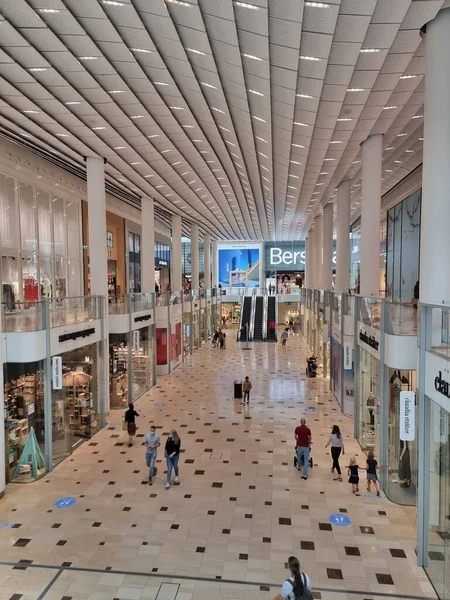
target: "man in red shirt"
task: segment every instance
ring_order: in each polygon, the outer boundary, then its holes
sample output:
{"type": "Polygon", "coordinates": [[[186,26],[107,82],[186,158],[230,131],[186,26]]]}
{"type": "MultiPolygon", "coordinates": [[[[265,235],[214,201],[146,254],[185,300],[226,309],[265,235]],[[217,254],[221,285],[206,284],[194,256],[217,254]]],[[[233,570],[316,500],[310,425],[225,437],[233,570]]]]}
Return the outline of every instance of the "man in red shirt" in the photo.
{"type": "Polygon", "coordinates": [[[309,461],[310,445],[312,442],[311,430],[306,425],[306,418],[301,418],[300,425],[295,430],[296,447],[297,457],[297,469],[300,470],[303,462],[303,472],[302,479],[307,480],[309,465],[309,461]]]}

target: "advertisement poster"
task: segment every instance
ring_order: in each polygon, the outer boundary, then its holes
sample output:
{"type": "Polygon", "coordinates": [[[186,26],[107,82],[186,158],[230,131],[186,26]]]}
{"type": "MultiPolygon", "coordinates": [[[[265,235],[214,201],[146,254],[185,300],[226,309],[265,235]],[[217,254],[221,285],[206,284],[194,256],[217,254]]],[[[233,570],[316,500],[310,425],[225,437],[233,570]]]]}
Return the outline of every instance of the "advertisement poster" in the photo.
{"type": "Polygon", "coordinates": [[[234,287],[239,288],[256,288],[260,287],[259,276],[260,252],[260,246],[256,244],[231,244],[227,245],[223,244],[218,246],[218,276],[219,284],[224,288],[234,287]]]}

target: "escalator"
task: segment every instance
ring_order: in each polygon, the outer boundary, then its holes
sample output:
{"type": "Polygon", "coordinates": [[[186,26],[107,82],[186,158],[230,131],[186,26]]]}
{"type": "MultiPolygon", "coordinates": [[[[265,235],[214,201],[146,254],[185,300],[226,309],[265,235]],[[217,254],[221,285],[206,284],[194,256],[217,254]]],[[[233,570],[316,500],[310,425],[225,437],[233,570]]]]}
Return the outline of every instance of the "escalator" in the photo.
{"type": "Polygon", "coordinates": [[[277,331],[276,327],[274,329],[270,327],[270,323],[277,323],[277,319],[276,302],[277,300],[275,296],[268,296],[267,299],[268,304],[267,305],[267,338],[266,336],[267,341],[277,341],[277,331]]]}
{"type": "MultiPolygon", "coordinates": [[[[240,331],[247,325],[250,329],[251,312],[252,304],[252,296],[245,296],[243,299],[240,322],[240,331]]],[[[239,341],[245,341],[245,337],[244,339],[239,341]]]]}
{"type": "Polygon", "coordinates": [[[253,329],[253,340],[258,341],[263,341],[263,323],[264,301],[264,296],[257,296],[255,300],[255,309],[253,329]]]}

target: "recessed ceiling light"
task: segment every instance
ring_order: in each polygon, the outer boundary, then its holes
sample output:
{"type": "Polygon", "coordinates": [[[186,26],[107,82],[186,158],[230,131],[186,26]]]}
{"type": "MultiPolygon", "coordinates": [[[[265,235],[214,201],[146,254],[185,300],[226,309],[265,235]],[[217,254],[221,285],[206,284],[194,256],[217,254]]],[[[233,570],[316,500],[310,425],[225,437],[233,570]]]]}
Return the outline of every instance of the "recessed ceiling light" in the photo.
{"type": "Polygon", "coordinates": [[[337,121],[340,122],[349,122],[353,120],[352,118],[338,118],[337,121]]]}
{"type": "Polygon", "coordinates": [[[294,122],[294,126],[295,125],[303,127],[308,127],[311,126],[307,124],[302,122],[294,122]]]}
{"type": "Polygon", "coordinates": [[[132,119],[137,119],[144,118],[145,115],[135,115],[130,117],[132,119]]]}
{"type": "Polygon", "coordinates": [[[194,139],[196,140],[192,140],[192,142],[197,143],[203,143],[204,141],[205,140],[194,139]]]}
{"type": "Polygon", "coordinates": [[[81,101],[69,101],[64,103],[66,105],[76,105],[81,104],[81,101]]]}
{"type": "Polygon", "coordinates": [[[122,178],[118,178],[117,180],[121,182],[125,182],[126,180],[122,178]]]}
{"type": "Polygon", "coordinates": [[[160,136],[160,134],[151,134],[153,135],[149,135],[148,138],[155,138],[160,136]]]}
{"type": "Polygon", "coordinates": [[[94,56],[82,56],[77,58],[79,59],[77,60],[96,60],[100,57],[94,56]]]}
{"type": "Polygon", "coordinates": [[[108,93],[111,94],[118,94],[123,93],[126,91],[124,90],[109,90],[108,93]]]}
{"type": "Polygon", "coordinates": [[[31,72],[40,72],[45,71],[49,68],[45,67],[34,67],[27,69],[31,72]]]}
{"type": "Polygon", "coordinates": [[[363,88],[349,88],[348,87],[347,92],[358,92],[367,91],[363,88]]]}
{"type": "Polygon", "coordinates": [[[297,97],[308,99],[312,99],[313,97],[313,96],[305,94],[296,94],[296,98],[297,97]]]}
{"type": "Polygon", "coordinates": [[[361,163],[361,160],[356,160],[351,164],[357,164],[361,163]]]}
{"type": "Polygon", "coordinates": [[[138,165],[142,163],[139,161],[134,161],[136,162],[132,162],[129,164],[134,165],[138,165]]]}
{"type": "Polygon", "coordinates": [[[386,169],[385,172],[392,173],[393,171],[389,169],[386,169]]]}
{"type": "Polygon", "coordinates": [[[419,141],[423,141],[424,139],[425,138],[421,137],[420,136],[419,141]]]}
{"type": "Polygon", "coordinates": [[[399,78],[402,80],[403,80],[415,78],[418,76],[416,75],[412,74],[414,75],[404,75],[399,78]]]}
{"type": "Polygon", "coordinates": [[[119,6],[121,7],[125,6],[125,3],[117,1],[118,0],[102,0],[103,4],[115,6],[119,6]]]}
{"type": "Polygon", "coordinates": [[[360,48],[360,53],[376,53],[381,51],[381,49],[373,48],[362,48],[361,50],[360,48]]]}
{"type": "Polygon", "coordinates": [[[151,50],[139,48],[132,48],[130,49],[132,52],[145,53],[153,53],[153,51],[151,50]]]}
{"type": "Polygon", "coordinates": [[[298,188],[294,186],[289,185],[287,186],[290,190],[291,189],[297,190],[298,188]]]}
{"type": "Polygon", "coordinates": [[[171,149],[167,149],[162,151],[161,150],[161,154],[170,152],[171,151],[173,150],[171,149]]]}
{"type": "Polygon", "coordinates": [[[174,163],[173,162],[171,166],[175,166],[179,164],[181,164],[182,161],[178,161],[174,163]]]}
{"type": "Polygon", "coordinates": [[[333,144],[338,144],[343,143],[343,141],[335,140],[333,140],[328,143],[333,144]]]}
{"type": "Polygon", "coordinates": [[[184,108],[183,107],[173,106],[168,107],[172,110],[184,110],[184,108]]]}
{"type": "Polygon", "coordinates": [[[44,8],[40,8],[35,10],[37,10],[37,12],[44,14],[53,14],[58,13],[61,11],[57,9],[44,8]]]}
{"type": "Polygon", "coordinates": [[[403,137],[409,135],[406,133],[401,133],[396,136],[398,137],[403,137]]]}
{"type": "Polygon", "coordinates": [[[336,158],[324,158],[324,161],[332,161],[337,160],[336,158]]]}
{"type": "Polygon", "coordinates": [[[392,150],[395,148],[393,147],[388,147],[384,150],[387,151],[392,150]]]}
{"type": "Polygon", "coordinates": [[[252,118],[254,118],[256,120],[260,121],[264,123],[267,123],[267,121],[261,118],[256,116],[252,116],[252,118]]]}
{"type": "Polygon", "coordinates": [[[270,180],[264,176],[262,176],[262,180],[263,179],[269,183],[270,183],[270,180]]]}
{"type": "Polygon", "coordinates": [[[168,3],[179,5],[186,7],[193,7],[194,5],[190,3],[182,1],[183,0],[165,0],[167,4],[168,3]]]}
{"type": "Polygon", "coordinates": [[[397,164],[402,164],[403,162],[404,161],[396,160],[393,162],[397,164]]]}
{"type": "Polygon", "coordinates": [[[202,190],[202,187],[196,189],[193,191],[198,192],[202,190]]]}
{"type": "Polygon", "coordinates": [[[416,119],[423,118],[423,115],[416,115],[412,117],[412,119],[416,119]]]}
{"type": "Polygon", "coordinates": [[[295,199],[296,197],[292,195],[287,195],[287,197],[295,199]]]}
{"type": "Polygon", "coordinates": [[[56,133],[58,134],[54,134],[58,137],[70,137],[70,135],[65,133],[56,133]]]}
{"type": "Polygon", "coordinates": [[[291,163],[299,165],[302,165],[302,163],[294,160],[290,160],[290,164],[291,163]]]}
{"type": "Polygon", "coordinates": [[[219,128],[227,132],[231,133],[232,132],[228,129],[224,127],[219,125],[219,128]]]}
{"type": "Polygon", "coordinates": [[[266,171],[271,172],[269,171],[271,170],[266,167],[262,165],[259,166],[266,171]]]}
{"type": "Polygon", "coordinates": [[[147,178],[150,178],[154,176],[153,174],[148,174],[143,177],[147,178]]]}
{"type": "Polygon", "coordinates": [[[250,89],[246,90],[250,93],[255,94],[255,95],[264,97],[265,95],[262,93],[258,91],[250,89]]]}
{"type": "Polygon", "coordinates": [[[327,175],[330,173],[328,172],[320,172],[319,175],[327,175]]]}
{"type": "Polygon", "coordinates": [[[294,147],[302,148],[305,149],[305,146],[304,145],[292,143],[291,145],[294,147]]]}
{"type": "Polygon", "coordinates": [[[234,147],[236,147],[236,145],[230,141],[229,140],[225,140],[226,143],[234,147]]]}
{"type": "Polygon", "coordinates": [[[321,61],[322,59],[318,57],[309,56],[303,55],[302,54],[299,58],[302,60],[311,61],[321,61]]]}
{"type": "Polygon", "coordinates": [[[242,53],[242,57],[243,56],[247,58],[259,61],[265,60],[261,58],[256,56],[244,53],[242,53]]]}
{"type": "Polygon", "coordinates": [[[207,154],[210,152],[206,150],[201,150],[200,153],[203,154],[207,154]]]}
{"type": "Polygon", "coordinates": [[[95,127],[92,127],[92,130],[102,130],[106,129],[106,126],[99,126],[95,127]]]}
{"type": "Polygon", "coordinates": [[[326,8],[330,7],[330,4],[319,2],[310,1],[306,1],[304,2],[305,6],[320,8],[326,8]]]}
{"type": "Polygon", "coordinates": [[[300,177],[292,174],[289,174],[289,177],[293,178],[300,179],[300,177]]]}
{"type": "Polygon", "coordinates": [[[215,107],[211,107],[211,110],[213,110],[222,114],[227,114],[224,111],[215,107]]]}
{"type": "Polygon", "coordinates": [[[205,87],[214,89],[218,89],[217,87],[211,84],[205,82],[201,82],[199,83],[205,87]]]}
{"type": "Polygon", "coordinates": [[[257,137],[255,138],[265,143],[268,143],[268,141],[258,136],[254,136],[257,137]]]}
{"type": "Polygon", "coordinates": [[[241,7],[250,9],[255,10],[260,10],[260,7],[247,3],[242,2],[235,0],[235,5],[241,7]]]}
{"type": "Polygon", "coordinates": [[[382,109],[384,110],[390,110],[398,108],[398,107],[394,105],[392,106],[387,106],[382,109]]]}
{"type": "Polygon", "coordinates": [[[407,150],[404,152],[409,153],[414,153],[414,151],[412,150],[407,150]]]}
{"type": "Polygon", "coordinates": [[[154,84],[152,85],[165,86],[170,86],[171,84],[164,82],[156,81],[152,83],[154,84]]]}
{"type": "Polygon", "coordinates": [[[195,49],[190,48],[186,48],[186,50],[195,54],[201,55],[205,55],[207,54],[203,52],[195,49]]]}
{"type": "Polygon", "coordinates": [[[28,110],[24,110],[23,112],[27,114],[37,114],[41,111],[38,110],[30,109],[28,110]]]}

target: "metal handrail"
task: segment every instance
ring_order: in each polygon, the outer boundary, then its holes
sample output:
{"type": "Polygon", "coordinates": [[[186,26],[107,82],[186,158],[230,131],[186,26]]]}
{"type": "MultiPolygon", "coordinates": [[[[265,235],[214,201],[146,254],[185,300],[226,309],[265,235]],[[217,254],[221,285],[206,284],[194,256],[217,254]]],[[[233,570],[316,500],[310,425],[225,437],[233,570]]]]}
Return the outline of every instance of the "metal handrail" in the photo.
{"type": "Polygon", "coordinates": [[[278,336],[277,331],[278,333],[278,298],[276,294],[275,297],[275,316],[276,314],[275,321],[276,325],[275,334],[275,340],[278,341],[278,336]]]}
{"type": "Polygon", "coordinates": [[[252,294],[251,299],[251,311],[249,329],[249,334],[248,338],[253,341],[254,331],[255,312],[256,306],[256,296],[252,294]]]}

